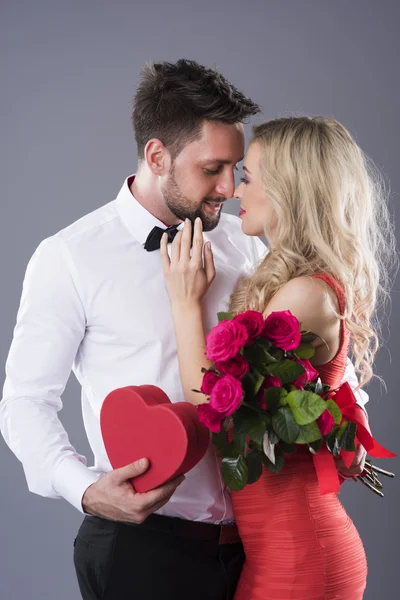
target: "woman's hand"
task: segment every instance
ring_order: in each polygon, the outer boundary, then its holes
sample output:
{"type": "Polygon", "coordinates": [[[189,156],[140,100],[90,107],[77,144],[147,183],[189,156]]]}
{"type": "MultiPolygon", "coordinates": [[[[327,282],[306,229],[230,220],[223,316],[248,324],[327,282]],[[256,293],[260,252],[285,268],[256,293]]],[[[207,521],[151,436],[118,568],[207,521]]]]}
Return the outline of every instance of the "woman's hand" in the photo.
{"type": "Polygon", "coordinates": [[[165,233],[161,239],[160,250],[163,270],[167,289],[173,308],[180,309],[199,305],[215,277],[216,273],[210,243],[206,243],[204,249],[204,264],[203,260],[203,245],[204,245],[201,219],[197,218],[195,222],[192,249],[192,256],[190,256],[192,229],[192,224],[188,218],[185,222],[184,227],[176,236],[172,244],[170,260],[168,253],[168,237],[165,233]]]}

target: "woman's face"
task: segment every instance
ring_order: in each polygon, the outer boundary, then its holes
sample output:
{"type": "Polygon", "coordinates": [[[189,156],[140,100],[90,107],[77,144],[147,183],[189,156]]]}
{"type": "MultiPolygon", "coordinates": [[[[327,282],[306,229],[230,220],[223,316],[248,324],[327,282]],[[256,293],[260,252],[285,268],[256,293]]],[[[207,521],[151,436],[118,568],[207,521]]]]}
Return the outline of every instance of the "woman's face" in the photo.
{"type": "MultiPolygon", "coordinates": [[[[261,148],[257,142],[252,142],[244,159],[244,175],[239,186],[235,190],[234,195],[240,202],[240,211],[239,216],[242,220],[242,230],[246,235],[253,236],[265,236],[264,228],[266,224],[269,233],[269,239],[273,234],[277,224],[277,218],[272,206],[272,202],[268,198],[265,193],[262,181],[260,168],[261,148]]],[[[271,242],[271,238],[267,241],[271,242]]]]}

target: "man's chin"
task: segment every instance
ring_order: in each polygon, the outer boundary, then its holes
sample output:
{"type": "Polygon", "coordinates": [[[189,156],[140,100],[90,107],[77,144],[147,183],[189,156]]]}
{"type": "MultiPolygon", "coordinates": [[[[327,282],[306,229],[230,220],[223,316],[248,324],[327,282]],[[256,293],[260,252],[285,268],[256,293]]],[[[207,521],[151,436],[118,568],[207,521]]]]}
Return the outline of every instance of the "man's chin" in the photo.
{"type": "Polygon", "coordinates": [[[202,222],[203,226],[203,231],[210,231],[216,228],[219,223],[221,214],[221,208],[216,214],[212,215],[208,213],[207,209],[202,208],[201,215],[202,222]]]}

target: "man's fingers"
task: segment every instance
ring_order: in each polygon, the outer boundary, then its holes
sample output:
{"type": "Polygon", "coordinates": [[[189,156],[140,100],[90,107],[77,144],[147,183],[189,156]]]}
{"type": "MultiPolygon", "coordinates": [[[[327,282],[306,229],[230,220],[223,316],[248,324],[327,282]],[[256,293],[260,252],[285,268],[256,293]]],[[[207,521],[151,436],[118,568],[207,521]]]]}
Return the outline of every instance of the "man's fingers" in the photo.
{"type": "Polygon", "coordinates": [[[136,477],[144,473],[148,469],[149,463],[148,458],[143,458],[113,471],[114,477],[121,483],[136,477]]]}
{"type": "Polygon", "coordinates": [[[143,494],[143,502],[147,507],[152,507],[160,502],[165,502],[165,499],[169,499],[176,489],[184,480],[184,476],[180,476],[167,483],[160,487],[150,491],[143,494]]]}

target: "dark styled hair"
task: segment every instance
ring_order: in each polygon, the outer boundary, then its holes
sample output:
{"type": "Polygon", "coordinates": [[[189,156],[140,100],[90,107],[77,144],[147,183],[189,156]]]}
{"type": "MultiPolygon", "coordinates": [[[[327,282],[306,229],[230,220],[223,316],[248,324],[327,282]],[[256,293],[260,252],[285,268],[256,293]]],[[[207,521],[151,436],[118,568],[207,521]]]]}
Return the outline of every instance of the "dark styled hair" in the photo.
{"type": "Polygon", "coordinates": [[[139,161],[143,159],[145,144],[153,137],[159,139],[170,151],[173,159],[177,156],[186,144],[200,138],[203,121],[218,121],[229,124],[241,122],[260,111],[260,107],[230,83],[216,70],[208,68],[190,60],[180,59],[175,63],[163,62],[146,64],[142,70],[139,84],[133,100],[133,110],[132,119],[138,150],[139,161]]]}

